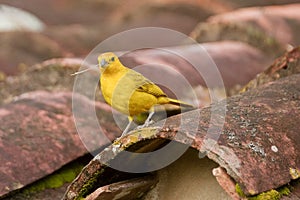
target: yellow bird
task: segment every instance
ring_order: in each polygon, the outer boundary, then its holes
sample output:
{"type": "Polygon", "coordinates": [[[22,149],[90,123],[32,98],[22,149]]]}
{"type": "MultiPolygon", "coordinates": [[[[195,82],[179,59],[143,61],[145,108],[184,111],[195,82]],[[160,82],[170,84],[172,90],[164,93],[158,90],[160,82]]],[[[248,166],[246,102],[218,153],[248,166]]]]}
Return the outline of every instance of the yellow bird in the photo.
{"type": "Polygon", "coordinates": [[[149,113],[148,117],[144,124],[144,127],[148,125],[154,112],[154,106],[168,104],[177,105],[181,107],[186,107],[193,108],[193,106],[191,105],[175,99],[168,98],[166,94],[156,85],[153,82],[146,78],[141,74],[133,70],[126,67],[121,63],[119,59],[115,54],[111,52],[101,54],[98,58],[98,61],[101,74],[100,81],[100,85],[103,96],[106,102],[118,111],[128,116],[129,123],[123,132],[122,136],[126,134],[129,129],[134,118],[144,114],[149,113]]]}

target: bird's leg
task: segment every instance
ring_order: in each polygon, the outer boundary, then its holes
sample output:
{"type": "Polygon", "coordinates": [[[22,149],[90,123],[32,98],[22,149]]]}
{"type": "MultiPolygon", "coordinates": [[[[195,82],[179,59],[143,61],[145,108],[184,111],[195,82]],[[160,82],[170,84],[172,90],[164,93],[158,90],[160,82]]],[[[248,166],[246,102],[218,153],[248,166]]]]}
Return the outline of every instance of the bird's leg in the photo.
{"type": "Polygon", "coordinates": [[[151,109],[149,114],[144,124],[140,126],[137,127],[138,129],[143,128],[149,126],[152,122],[153,124],[152,117],[155,113],[154,109],[151,109]]]}
{"type": "Polygon", "coordinates": [[[130,129],[131,126],[133,122],[133,118],[129,116],[128,118],[129,122],[128,124],[122,133],[121,137],[126,135],[130,129]]]}
{"type": "Polygon", "coordinates": [[[152,122],[153,124],[152,117],[154,114],[155,113],[154,110],[150,110],[152,111],[150,112],[148,117],[143,125],[145,127],[149,126],[152,122]]]}
{"type": "MultiPolygon", "coordinates": [[[[143,128],[148,126],[152,123],[154,122],[151,119],[152,117],[155,113],[154,109],[151,109],[149,114],[146,120],[143,125],[137,127],[137,129],[143,128]]],[[[129,116],[128,118],[129,122],[125,129],[124,130],[121,136],[119,137],[123,137],[123,136],[127,135],[127,134],[130,130],[131,126],[133,122],[133,118],[129,116]]]]}

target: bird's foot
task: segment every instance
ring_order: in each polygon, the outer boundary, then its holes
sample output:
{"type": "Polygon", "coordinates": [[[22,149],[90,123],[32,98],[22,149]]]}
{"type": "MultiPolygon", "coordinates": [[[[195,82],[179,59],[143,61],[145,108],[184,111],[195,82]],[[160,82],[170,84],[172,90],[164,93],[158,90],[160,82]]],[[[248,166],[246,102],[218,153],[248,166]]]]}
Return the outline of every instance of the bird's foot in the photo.
{"type": "Polygon", "coordinates": [[[137,126],[136,130],[137,129],[139,129],[147,127],[155,122],[153,120],[150,120],[146,121],[143,125],[137,126]]]}
{"type": "Polygon", "coordinates": [[[144,124],[137,127],[137,129],[139,129],[147,127],[155,122],[152,120],[152,116],[154,115],[154,111],[151,111],[148,116],[144,124]]]}

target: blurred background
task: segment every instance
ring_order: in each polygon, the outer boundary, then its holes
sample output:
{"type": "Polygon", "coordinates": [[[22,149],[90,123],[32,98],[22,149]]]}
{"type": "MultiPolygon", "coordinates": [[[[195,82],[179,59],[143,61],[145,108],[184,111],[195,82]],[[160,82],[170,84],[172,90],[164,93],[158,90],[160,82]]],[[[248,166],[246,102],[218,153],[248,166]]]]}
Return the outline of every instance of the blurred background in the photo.
{"type": "Polygon", "coordinates": [[[272,55],[277,54],[289,44],[294,45],[299,42],[298,36],[300,16],[296,10],[300,6],[295,4],[289,7],[284,5],[300,2],[297,0],[270,0],[266,1],[252,0],[175,0],[145,0],[141,1],[135,0],[124,1],[114,0],[110,1],[100,0],[60,0],[46,1],[32,0],[27,1],[7,0],[1,0],[0,15],[0,70],[6,75],[16,75],[19,71],[31,65],[51,58],[66,57],[83,57],[87,54],[99,43],[113,34],[136,27],[151,26],[165,27],[176,30],[191,36],[200,43],[224,40],[236,40],[245,42],[272,55]],[[264,8],[248,8],[254,6],[264,6],[264,8]]]}
{"type": "MultiPolygon", "coordinates": [[[[217,65],[223,79],[227,95],[232,95],[272,64],[277,57],[300,44],[300,0],[129,0],[125,1],[115,0],[25,0],[0,0],[0,157],[0,197],[9,196],[4,200],[17,199],[58,199],[62,197],[68,185],[91,158],[85,159],[76,170],[71,169],[71,174],[68,178],[51,180],[38,186],[38,190],[52,188],[33,197],[27,194],[17,198],[12,192],[16,191],[40,180],[89,154],[78,135],[74,122],[72,110],[73,85],[74,77],[69,76],[78,70],[83,60],[97,44],[115,34],[133,28],[151,26],[170,28],[188,35],[203,46],[217,65]]],[[[169,64],[189,78],[200,100],[200,107],[210,104],[207,90],[184,61],[177,58],[169,57],[155,50],[143,50],[128,55],[124,61],[129,67],[155,60],[162,64],[169,64]]],[[[103,131],[112,142],[121,132],[111,116],[111,108],[101,101],[95,103],[79,95],[74,97],[82,102],[82,112],[87,116],[86,105],[92,105],[96,107],[98,118],[104,124],[103,131]]],[[[94,138],[86,138],[100,150],[107,145],[107,141],[93,141],[94,138]]],[[[93,132],[97,134],[99,130],[90,130],[88,117],[81,120],[87,132],[93,132]]],[[[178,49],[198,58],[192,48],[186,47],[178,49]]],[[[99,78],[98,74],[93,77],[99,78]]]]}

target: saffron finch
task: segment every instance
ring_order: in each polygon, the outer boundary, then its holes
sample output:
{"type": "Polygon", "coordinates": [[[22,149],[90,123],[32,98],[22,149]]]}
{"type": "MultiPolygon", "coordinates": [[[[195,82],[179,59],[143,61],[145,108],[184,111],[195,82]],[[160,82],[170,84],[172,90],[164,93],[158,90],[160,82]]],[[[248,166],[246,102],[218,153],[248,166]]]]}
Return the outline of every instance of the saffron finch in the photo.
{"type": "Polygon", "coordinates": [[[150,122],[151,118],[154,113],[153,107],[156,105],[160,105],[169,104],[176,105],[180,107],[184,107],[193,108],[193,106],[191,105],[175,99],[169,98],[167,96],[160,88],[151,81],[145,77],[141,74],[133,70],[126,67],[121,63],[119,59],[115,54],[111,52],[101,54],[98,58],[99,67],[101,74],[100,81],[101,89],[103,96],[106,102],[113,108],[122,113],[128,116],[129,123],[123,132],[121,136],[126,135],[134,118],[144,115],[146,113],[150,113],[144,124],[146,127],[150,122]]]}

